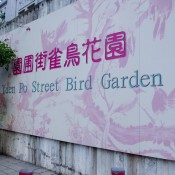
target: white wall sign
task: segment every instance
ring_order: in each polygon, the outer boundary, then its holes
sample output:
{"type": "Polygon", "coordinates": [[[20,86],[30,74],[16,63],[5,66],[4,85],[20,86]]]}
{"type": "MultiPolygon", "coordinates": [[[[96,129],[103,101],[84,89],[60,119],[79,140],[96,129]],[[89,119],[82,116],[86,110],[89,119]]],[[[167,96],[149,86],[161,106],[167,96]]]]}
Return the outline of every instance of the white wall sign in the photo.
{"type": "Polygon", "coordinates": [[[0,121],[1,128],[14,131],[58,140],[118,151],[175,160],[175,93],[175,80],[174,76],[175,56],[174,42],[175,38],[175,11],[173,7],[173,0],[165,1],[145,1],[141,4],[138,0],[126,1],[112,0],[108,1],[82,0],[55,12],[3,36],[3,40],[7,38],[11,46],[18,51],[18,57],[13,64],[13,68],[10,73],[0,69],[0,104],[3,114],[0,121]]]}

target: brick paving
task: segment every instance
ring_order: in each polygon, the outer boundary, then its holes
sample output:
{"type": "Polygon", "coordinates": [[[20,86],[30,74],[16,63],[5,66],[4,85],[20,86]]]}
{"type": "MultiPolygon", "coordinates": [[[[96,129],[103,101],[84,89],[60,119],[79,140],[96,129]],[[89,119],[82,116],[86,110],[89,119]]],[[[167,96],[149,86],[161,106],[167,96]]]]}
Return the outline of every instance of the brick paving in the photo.
{"type": "Polygon", "coordinates": [[[2,155],[0,155],[0,175],[19,175],[19,171],[22,169],[32,169],[34,173],[32,174],[35,175],[58,175],[55,172],[49,171],[48,170],[34,165],[29,163],[24,162],[20,160],[17,160],[13,158],[2,155]]]}

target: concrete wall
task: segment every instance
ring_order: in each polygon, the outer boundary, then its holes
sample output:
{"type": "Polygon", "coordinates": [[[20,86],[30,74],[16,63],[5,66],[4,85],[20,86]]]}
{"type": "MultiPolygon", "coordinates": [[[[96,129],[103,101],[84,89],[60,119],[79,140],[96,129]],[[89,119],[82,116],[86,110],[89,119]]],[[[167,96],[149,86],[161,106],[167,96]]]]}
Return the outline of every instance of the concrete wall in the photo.
{"type": "Polygon", "coordinates": [[[44,0],[36,6],[22,13],[16,18],[12,20],[9,22],[5,23],[1,25],[0,26],[0,35],[1,35],[8,32],[13,30],[19,27],[24,27],[22,26],[33,21],[46,15],[70,4],[78,0],[44,0]]]}
{"type": "Polygon", "coordinates": [[[129,154],[121,153],[110,151],[94,148],[68,143],[42,138],[12,132],[0,130],[0,150],[3,154],[11,156],[16,158],[22,160],[33,163],[40,166],[45,167],[58,173],[65,175],[106,175],[110,174],[111,167],[117,166],[125,169],[127,175],[175,175],[175,162],[171,161],[163,160],[152,158],[133,155],[129,154]]]}
{"type": "MultiPolygon", "coordinates": [[[[31,136],[2,130],[0,130],[0,153],[8,155],[24,161],[30,162],[57,172],[64,175],[106,175],[110,174],[111,167],[117,166],[120,167],[124,167],[127,175],[175,175],[175,162],[171,161],[164,160],[121,153],[83,146],[62,142],[48,139],[31,136]]],[[[18,27],[23,27],[23,25],[28,23],[39,18],[48,14],[77,0],[45,0],[37,6],[21,14],[15,19],[7,23],[0,26],[0,34],[3,34],[12,30],[18,27]]]]}

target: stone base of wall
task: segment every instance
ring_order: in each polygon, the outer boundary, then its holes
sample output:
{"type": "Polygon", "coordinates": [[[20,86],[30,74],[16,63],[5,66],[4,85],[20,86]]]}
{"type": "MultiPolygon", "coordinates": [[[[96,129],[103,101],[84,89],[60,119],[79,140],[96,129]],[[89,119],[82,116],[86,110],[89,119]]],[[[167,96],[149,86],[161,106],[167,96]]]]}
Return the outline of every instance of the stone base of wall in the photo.
{"type": "Polygon", "coordinates": [[[175,175],[175,162],[171,161],[139,156],[128,154],[110,151],[84,146],[68,143],[53,140],[49,139],[32,136],[23,134],[0,130],[0,153],[28,162],[32,163],[45,168],[55,171],[60,174],[67,175],[110,175],[111,167],[117,166],[118,167],[122,167],[125,169],[126,175],[175,175]]]}

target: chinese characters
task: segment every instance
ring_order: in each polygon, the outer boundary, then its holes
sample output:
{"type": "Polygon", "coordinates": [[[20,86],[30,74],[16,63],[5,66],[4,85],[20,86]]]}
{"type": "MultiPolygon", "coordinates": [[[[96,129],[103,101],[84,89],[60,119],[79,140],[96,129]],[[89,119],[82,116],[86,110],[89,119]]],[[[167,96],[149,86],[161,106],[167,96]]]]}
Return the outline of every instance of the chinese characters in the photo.
{"type": "MultiPolygon", "coordinates": [[[[102,40],[95,37],[91,40],[87,38],[86,42],[81,45],[85,51],[81,54],[79,51],[79,47],[77,43],[72,43],[67,47],[66,54],[66,58],[63,58],[63,51],[62,51],[58,48],[53,48],[53,50],[49,53],[46,51],[40,52],[35,55],[30,54],[24,57],[24,61],[22,58],[18,58],[14,60],[13,65],[13,73],[14,75],[18,75],[24,73],[30,73],[34,71],[43,71],[46,69],[47,59],[48,61],[50,70],[55,69],[59,69],[63,67],[77,66],[81,65],[80,64],[81,59],[84,59],[87,65],[90,61],[97,63],[101,62],[102,60],[103,59],[99,57],[99,54],[102,49],[100,48],[100,44],[102,40]],[[83,58],[80,57],[82,56],[83,58]]],[[[112,60],[125,57],[126,55],[126,36],[125,32],[121,31],[122,32],[118,32],[107,35],[105,39],[105,60],[112,60]]]]}

